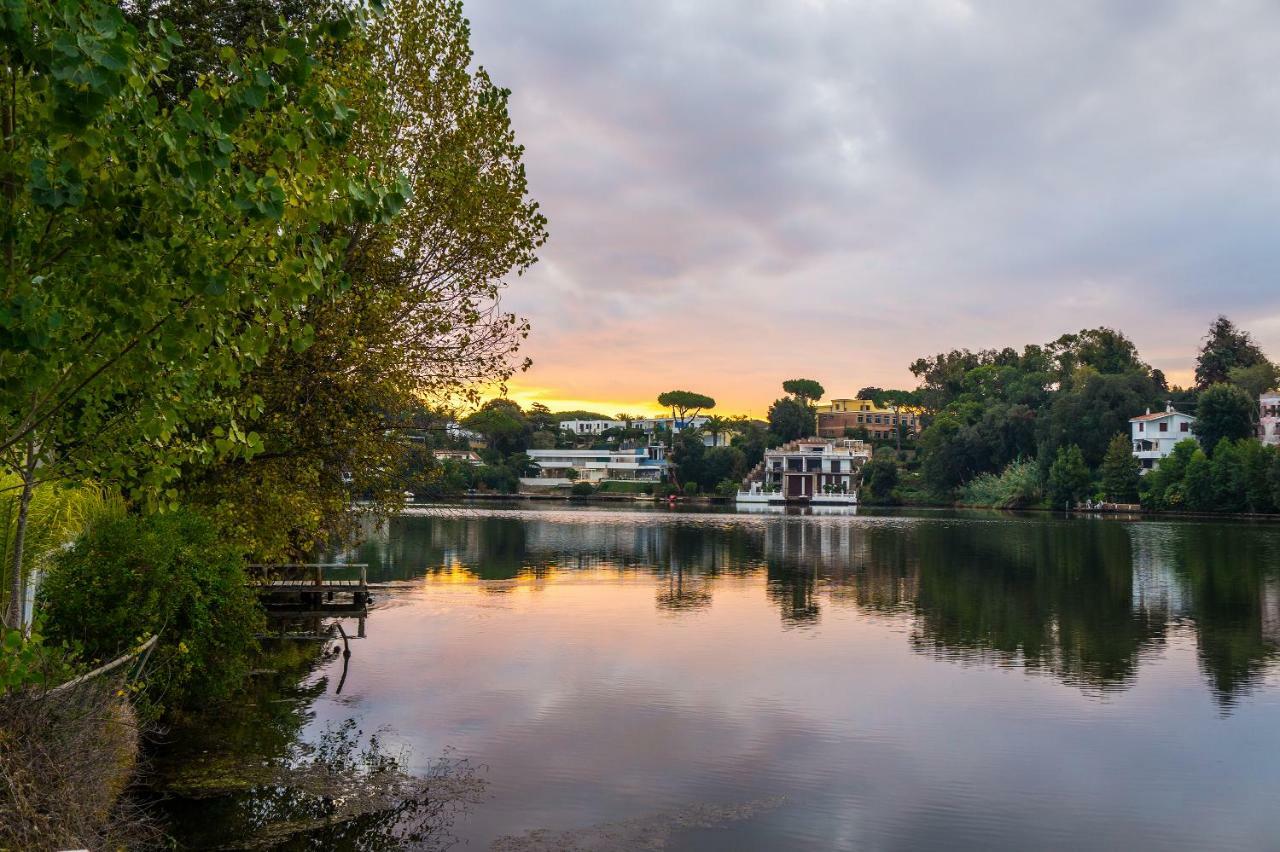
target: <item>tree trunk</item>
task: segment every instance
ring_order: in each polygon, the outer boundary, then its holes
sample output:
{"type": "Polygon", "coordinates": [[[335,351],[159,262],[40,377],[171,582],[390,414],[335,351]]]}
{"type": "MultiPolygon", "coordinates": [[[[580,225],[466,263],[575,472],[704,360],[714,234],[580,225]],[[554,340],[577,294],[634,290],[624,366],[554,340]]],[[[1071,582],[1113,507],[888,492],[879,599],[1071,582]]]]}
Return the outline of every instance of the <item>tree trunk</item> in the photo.
{"type": "Polygon", "coordinates": [[[24,541],[34,481],[33,458],[32,452],[28,457],[28,462],[22,469],[23,486],[19,499],[19,504],[11,564],[11,584],[8,611],[5,618],[6,625],[11,629],[20,629],[24,627],[25,593],[25,576],[23,572],[24,541]]]}

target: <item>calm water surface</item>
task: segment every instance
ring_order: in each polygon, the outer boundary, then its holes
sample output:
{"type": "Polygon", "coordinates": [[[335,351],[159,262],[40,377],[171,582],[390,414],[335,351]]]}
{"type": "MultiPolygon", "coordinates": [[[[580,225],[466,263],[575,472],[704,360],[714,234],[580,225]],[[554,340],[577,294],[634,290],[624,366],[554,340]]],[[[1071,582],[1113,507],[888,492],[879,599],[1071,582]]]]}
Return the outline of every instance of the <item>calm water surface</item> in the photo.
{"type": "MultiPolygon", "coordinates": [[[[343,660],[331,657],[307,674],[278,713],[296,719],[237,753],[315,740],[348,720],[408,754],[408,766],[421,771],[443,754],[469,761],[487,786],[438,842],[478,849],[824,850],[829,849],[1280,849],[1280,526],[956,513],[805,515],[679,513],[658,509],[477,508],[423,507],[379,532],[350,559],[370,563],[371,580],[384,584],[337,695],[343,660]]],[[[179,814],[190,842],[227,813],[206,802],[179,814]]]]}

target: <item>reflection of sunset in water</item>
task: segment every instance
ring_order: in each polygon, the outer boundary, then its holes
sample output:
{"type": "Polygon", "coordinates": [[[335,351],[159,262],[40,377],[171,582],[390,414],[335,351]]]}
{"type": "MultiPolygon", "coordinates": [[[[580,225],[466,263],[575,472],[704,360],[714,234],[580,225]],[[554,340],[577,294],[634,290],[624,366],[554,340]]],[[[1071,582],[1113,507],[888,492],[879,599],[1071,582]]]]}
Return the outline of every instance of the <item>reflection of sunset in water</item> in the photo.
{"type": "Polygon", "coordinates": [[[715,846],[700,832],[663,829],[664,849],[803,849],[905,847],[1073,846],[1253,847],[1280,831],[1280,817],[1248,803],[1280,793],[1280,771],[1273,767],[1280,711],[1274,665],[1280,640],[1280,527],[1016,518],[985,514],[765,516],[622,509],[463,509],[424,510],[378,531],[356,555],[384,587],[355,653],[343,694],[317,700],[309,729],[355,715],[365,727],[382,727],[424,756],[449,747],[487,768],[491,796],[458,831],[481,847],[498,837],[582,830],[656,814],[682,814],[693,804],[772,803],[715,828],[715,846]]]}

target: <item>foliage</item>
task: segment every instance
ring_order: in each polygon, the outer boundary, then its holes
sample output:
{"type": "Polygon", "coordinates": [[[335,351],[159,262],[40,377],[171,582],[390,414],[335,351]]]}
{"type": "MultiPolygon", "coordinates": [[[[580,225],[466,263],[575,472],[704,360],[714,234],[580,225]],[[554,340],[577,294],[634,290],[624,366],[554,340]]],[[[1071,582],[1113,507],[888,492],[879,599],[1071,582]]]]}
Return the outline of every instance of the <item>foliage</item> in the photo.
{"type": "Polygon", "coordinates": [[[696,496],[699,492],[699,486],[697,482],[693,481],[687,481],[683,487],[683,492],[685,496],[696,496]]]}
{"type": "Polygon", "coordinates": [[[55,557],[38,596],[49,639],[78,645],[87,659],[108,660],[130,649],[141,638],[158,632],[161,638],[151,658],[147,695],[156,707],[178,708],[226,697],[247,672],[247,660],[264,621],[253,591],[247,586],[243,559],[207,519],[186,510],[156,515],[121,517],[96,524],[69,549],[55,557]]]}
{"type": "MultiPolygon", "coordinates": [[[[473,387],[501,383],[527,364],[516,357],[528,323],[498,308],[505,277],[528,269],[546,238],[545,219],[528,196],[521,149],[510,130],[506,90],[495,85],[482,68],[473,68],[468,29],[460,4],[449,0],[397,0],[326,54],[326,66],[315,73],[328,85],[346,93],[354,116],[341,144],[316,161],[316,169],[344,180],[378,170],[406,176],[397,216],[337,223],[341,249],[320,293],[296,312],[313,334],[310,347],[296,347],[279,340],[241,386],[237,398],[261,401],[242,426],[260,435],[264,449],[253,460],[189,477],[187,498],[208,507],[255,544],[259,557],[299,556],[325,539],[358,531],[350,500],[359,497],[363,511],[384,515],[399,508],[409,445],[404,440],[425,400],[475,400],[473,387]]],[[[287,30],[299,21],[328,21],[331,4],[294,0],[206,0],[196,5],[175,4],[188,30],[219,32],[224,20],[259,22],[277,16],[261,12],[262,4],[279,5],[287,30]]],[[[234,49],[247,50],[254,27],[237,25],[226,35],[234,49]]],[[[500,446],[506,452],[524,450],[527,427],[521,422],[512,447],[500,446]]],[[[555,428],[543,406],[538,412],[540,428],[555,428]]]]}
{"type": "Polygon", "coordinates": [[[1058,448],[1055,459],[1050,467],[1047,482],[1047,497],[1052,508],[1071,505],[1088,496],[1091,485],[1090,472],[1079,447],[1072,444],[1067,446],[1058,448]]]}
{"type": "Polygon", "coordinates": [[[783,391],[790,394],[803,404],[811,405],[823,397],[825,390],[821,384],[811,379],[793,379],[782,382],[783,391]]]}
{"type": "Polygon", "coordinates": [[[1143,477],[1140,487],[1141,500],[1144,507],[1161,510],[1183,508],[1184,500],[1182,481],[1188,465],[1199,445],[1195,439],[1187,439],[1177,443],[1170,454],[1161,460],[1156,468],[1143,477]]]}
{"type": "MultiPolygon", "coordinates": [[[[29,506],[25,536],[26,568],[42,569],[51,556],[96,522],[123,513],[123,502],[118,496],[103,489],[85,485],[50,483],[34,491],[29,506]]],[[[13,586],[11,574],[21,480],[16,474],[0,475],[0,547],[4,560],[0,572],[6,579],[0,590],[0,601],[7,601],[13,586]]],[[[24,604],[19,594],[17,604],[24,604]]]]}
{"type": "Polygon", "coordinates": [[[547,430],[539,430],[534,432],[530,435],[528,444],[530,449],[554,449],[557,445],[557,437],[555,433],[547,430]]]}
{"type": "Polygon", "coordinates": [[[1203,448],[1212,451],[1223,438],[1234,440],[1253,436],[1257,401],[1240,388],[1222,383],[1211,385],[1200,393],[1196,410],[1195,433],[1203,448]]]}
{"type": "Polygon", "coordinates": [[[50,687],[66,681],[72,677],[75,671],[70,652],[65,647],[46,643],[41,628],[35,625],[28,634],[20,629],[0,628],[0,697],[9,692],[33,686],[43,688],[50,687]]]}
{"type": "Polygon", "coordinates": [[[731,479],[724,479],[715,485],[715,492],[718,496],[726,498],[735,498],[741,488],[740,481],[731,479]]]}
{"type": "Polygon", "coordinates": [[[1201,512],[1232,512],[1275,513],[1280,506],[1280,450],[1273,446],[1265,446],[1251,438],[1233,440],[1221,439],[1209,456],[1194,439],[1183,441],[1176,445],[1172,454],[1164,459],[1142,481],[1142,502],[1145,507],[1158,510],[1175,510],[1186,509],[1201,512]]]}
{"type": "Polygon", "coordinates": [[[816,420],[813,408],[792,397],[784,397],[775,401],[768,410],[769,431],[780,442],[787,442],[814,435],[816,431],[816,420]]]}
{"type": "Polygon", "coordinates": [[[179,39],[154,22],[140,32],[111,4],[88,0],[75,4],[20,4],[0,24],[10,78],[3,110],[13,123],[1,159],[7,304],[0,336],[0,362],[9,380],[0,389],[0,451],[42,455],[44,476],[64,472],[122,481],[137,493],[162,494],[184,464],[260,451],[261,436],[240,426],[258,402],[227,395],[279,339],[304,348],[311,334],[296,309],[321,290],[343,241],[335,231],[346,223],[393,217],[407,189],[378,165],[340,177],[317,167],[349,131],[353,116],[340,91],[322,78],[315,55],[331,48],[339,28],[298,30],[286,41],[226,55],[222,74],[206,75],[181,101],[162,108],[154,95],[179,39]],[[190,428],[194,420],[209,421],[199,434],[190,428]]]}
{"type": "Polygon", "coordinates": [[[1198,355],[1195,373],[1196,388],[1203,391],[1213,385],[1229,382],[1232,369],[1252,367],[1266,362],[1264,354],[1248,333],[1240,330],[1225,316],[1220,315],[1211,325],[1198,355]]]}
{"type": "Polygon", "coordinates": [[[529,448],[529,439],[532,429],[520,406],[513,401],[499,398],[486,401],[480,409],[462,420],[461,426],[484,435],[490,447],[504,455],[523,451],[529,448]]]}
{"type": "Polygon", "coordinates": [[[578,480],[580,475],[576,469],[571,468],[565,471],[565,477],[571,482],[578,480]]]}
{"type": "Polygon", "coordinates": [[[701,410],[715,408],[716,402],[712,397],[694,392],[682,390],[671,390],[660,394],[657,398],[658,403],[665,408],[671,409],[673,419],[679,422],[687,422],[698,415],[701,410]]]}
{"type": "Polygon", "coordinates": [[[1261,395],[1280,386],[1280,366],[1266,359],[1249,366],[1239,366],[1231,368],[1228,372],[1228,382],[1240,388],[1255,400],[1261,395]]]}
{"type": "Polygon", "coordinates": [[[1065,335],[1047,344],[976,352],[958,350],[915,361],[910,368],[922,384],[908,403],[933,413],[919,440],[924,482],[935,494],[946,495],[978,475],[999,473],[1017,459],[1038,458],[1044,480],[1059,448],[1071,443],[1079,448],[1087,466],[1100,465],[1113,435],[1128,428],[1128,418],[1157,401],[1166,388],[1162,374],[1140,360],[1132,342],[1112,329],[1096,328],[1065,335]]]}
{"type": "Polygon", "coordinates": [[[863,481],[873,501],[878,502],[884,502],[890,499],[898,483],[898,466],[891,458],[874,458],[864,466],[862,470],[863,481]]]}
{"type": "Polygon", "coordinates": [[[988,473],[977,476],[964,485],[961,491],[961,502],[968,505],[1007,509],[1022,508],[1039,504],[1043,499],[1043,489],[1038,466],[1034,461],[1026,459],[1012,461],[998,474],[988,473]]]}
{"type": "Polygon", "coordinates": [[[574,496],[589,496],[595,493],[596,489],[592,483],[584,481],[578,481],[573,483],[570,489],[570,493],[574,496]]]}
{"type": "Polygon", "coordinates": [[[650,482],[621,480],[607,480],[600,483],[597,488],[598,493],[629,494],[650,495],[654,490],[654,483],[650,482]]]}
{"type": "Polygon", "coordinates": [[[1141,468],[1139,460],[1133,455],[1129,435],[1125,433],[1118,433],[1112,438],[1100,468],[1100,475],[1103,495],[1106,500],[1119,503],[1131,503],[1137,500],[1141,468]]]}
{"type": "Polygon", "coordinates": [[[741,450],[743,454],[743,465],[748,471],[762,461],[765,450],[772,445],[771,440],[776,441],[765,426],[747,418],[735,418],[733,428],[734,434],[730,441],[730,445],[741,450]]]}

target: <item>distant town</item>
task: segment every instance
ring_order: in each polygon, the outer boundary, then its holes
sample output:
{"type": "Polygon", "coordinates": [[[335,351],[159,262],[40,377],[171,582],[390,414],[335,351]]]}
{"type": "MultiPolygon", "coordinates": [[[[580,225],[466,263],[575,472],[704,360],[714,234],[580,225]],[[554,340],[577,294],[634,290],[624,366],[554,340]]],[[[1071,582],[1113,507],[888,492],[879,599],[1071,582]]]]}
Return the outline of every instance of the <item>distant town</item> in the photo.
{"type": "Polygon", "coordinates": [[[1119,332],[1095,328],[1019,351],[952,351],[911,365],[921,384],[911,391],[863,387],[855,395],[826,398],[826,389],[814,379],[787,379],[764,419],[718,415],[713,396],[677,389],[655,395],[670,416],[648,417],[587,411],[552,412],[538,403],[525,410],[509,399],[492,399],[470,415],[445,423],[446,445],[431,448],[434,476],[420,466],[415,480],[425,497],[461,493],[709,499],[756,505],[953,504],[1015,508],[1148,509],[1272,513],[1280,496],[1280,397],[1277,370],[1248,336],[1220,317],[1211,328],[1198,359],[1196,388],[1169,387],[1162,374],[1141,362],[1132,343],[1119,332]]]}

